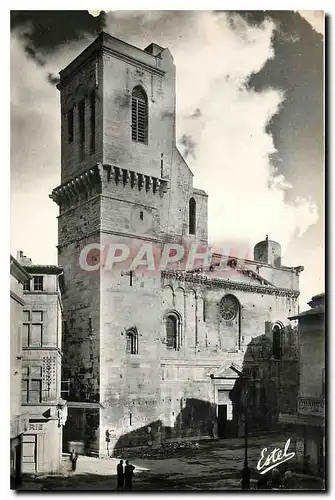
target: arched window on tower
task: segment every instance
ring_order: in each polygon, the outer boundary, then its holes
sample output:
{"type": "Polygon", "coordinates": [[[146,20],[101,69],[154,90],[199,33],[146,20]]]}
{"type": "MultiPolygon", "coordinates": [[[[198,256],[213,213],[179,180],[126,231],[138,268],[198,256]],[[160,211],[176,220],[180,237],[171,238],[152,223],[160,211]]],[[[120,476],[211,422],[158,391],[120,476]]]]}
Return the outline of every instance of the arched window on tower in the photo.
{"type": "Polygon", "coordinates": [[[272,350],[273,358],[276,360],[280,360],[282,356],[282,328],[280,324],[277,323],[273,326],[272,331],[272,350]]]}
{"type": "Polygon", "coordinates": [[[138,354],[138,333],[136,328],[132,328],[126,331],[126,343],[127,341],[126,348],[126,352],[129,354],[138,354]]]}
{"type": "Polygon", "coordinates": [[[195,235],[196,233],[196,202],[194,198],[192,197],[189,201],[189,234],[195,235]]]}
{"type": "Polygon", "coordinates": [[[148,101],[147,96],[144,90],[140,86],[136,86],[132,92],[132,122],[131,126],[132,130],[132,141],[148,144],[148,101]]]}
{"type": "Polygon", "coordinates": [[[179,314],[175,311],[169,313],[166,317],[166,344],[168,349],[180,350],[181,345],[181,319],[179,314]]]}

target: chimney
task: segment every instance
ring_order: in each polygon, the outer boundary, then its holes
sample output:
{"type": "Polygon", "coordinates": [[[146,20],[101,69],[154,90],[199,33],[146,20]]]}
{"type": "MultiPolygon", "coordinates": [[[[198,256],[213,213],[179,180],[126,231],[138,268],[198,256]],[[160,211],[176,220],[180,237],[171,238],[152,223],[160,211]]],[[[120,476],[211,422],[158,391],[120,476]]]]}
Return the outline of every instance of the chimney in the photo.
{"type": "Polygon", "coordinates": [[[17,259],[16,259],[20,264],[24,266],[25,265],[30,265],[32,264],[32,260],[26,256],[24,255],[23,251],[19,250],[18,252],[17,250],[17,259]]]}

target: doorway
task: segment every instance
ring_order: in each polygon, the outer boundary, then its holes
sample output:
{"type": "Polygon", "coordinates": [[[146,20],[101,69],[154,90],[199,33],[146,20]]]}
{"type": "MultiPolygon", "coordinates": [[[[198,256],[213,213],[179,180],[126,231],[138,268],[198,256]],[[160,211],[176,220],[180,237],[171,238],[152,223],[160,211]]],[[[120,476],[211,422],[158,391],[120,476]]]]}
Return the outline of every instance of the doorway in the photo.
{"type": "Polygon", "coordinates": [[[18,486],[21,484],[21,449],[22,451],[21,445],[22,447],[21,443],[15,447],[15,485],[18,486]]]}
{"type": "Polygon", "coordinates": [[[219,439],[223,439],[226,438],[227,430],[227,405],[225,404],[219,404],[218,407],[218,435],[219,439]]]}

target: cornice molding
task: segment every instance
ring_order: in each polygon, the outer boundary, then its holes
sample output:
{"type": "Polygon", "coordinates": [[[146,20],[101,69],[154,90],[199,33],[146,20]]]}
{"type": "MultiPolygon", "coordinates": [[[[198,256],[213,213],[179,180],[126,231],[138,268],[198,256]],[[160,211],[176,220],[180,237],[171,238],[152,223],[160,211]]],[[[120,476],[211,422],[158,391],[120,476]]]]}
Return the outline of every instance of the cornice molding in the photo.
{"type": "Polygon", "coordinates": [[[116,185],[121,184],[125,187],[127,184],[133,189],[141,190],[162,196],[167,192],[168,186],[168,180],[122,168],[114,165],[98,163],[98,164],[55,188],[49,196],[54,201],[60,206],[62,213],[66,210],[73,208],[77,205],[82,203],[88,201],[88,197],[92,198],[96,195],[102,194],[103,188],[108,186],[113,180],[116,185]]]}
{"type": "Polygon", "coordinates": [[[33,279],[30,275],[18,261],[11,255],[10,256],[10,273],[16,280],[22,284],[28,280],[33,279]]]}
{"type": "Polygon", "coordinates": [[[135,67],[142,68],[148,72],[162,77],[167,73],[163,70],[145,63],[129,55],[123,54],[112,49],[110,47],[102,46],[101,51],[103,55],[109,55],[130,64],[135,67]]]}
{"type": "Polygon", "coordinates": [[[11,290],[10,293],[10,297],[14,299],[16,301],[21,305],[23,306],[26,305],[26,301],[23,299],[21,297],[11,290]]]}
{"type": "Polygon", "coordinates": [[[57,187],[53,190],[49,197],[59,205],[62,209],[71,207],[80,202],[86,201],[88,195],[92,196],[96,194],[100,194],[102,186],[100,172],[97,164],[95,167],[89,169],[57,187]]]}
{"type": "MultiPolygon", "coordinates": [[[[97,229],[83,236],[74,238],[71,240],[67,240],[66,243],[56,245],[58,249],[61,249],[68,246],[68,245],[75,244],[79,245],[81,241],[88,239],[95,235],[105,234],[131,238],[146,241],[151,241],[155,243],[161,243],[161,239],[153,237],[142,235],[132,233],[113,231],[105,229],[97,229]]],[[[98,245],[101,242],[97,242],[98,245]]]]}
{"type": "Polygon", "coordinates": [[[196,276],[190,275],[184,272],[168,271],[162,271],[162,279],[175,280],[186,283],[190,283],[207,286],[209,288],[218,288],[231,289],[251,292],[256,293],[275,295],[293,297],[298,297],[300,293],[299,291],[295,290],[253,284],[242,282],[234,281],[227,279],[211,278],[207,276],[196,276]]]}

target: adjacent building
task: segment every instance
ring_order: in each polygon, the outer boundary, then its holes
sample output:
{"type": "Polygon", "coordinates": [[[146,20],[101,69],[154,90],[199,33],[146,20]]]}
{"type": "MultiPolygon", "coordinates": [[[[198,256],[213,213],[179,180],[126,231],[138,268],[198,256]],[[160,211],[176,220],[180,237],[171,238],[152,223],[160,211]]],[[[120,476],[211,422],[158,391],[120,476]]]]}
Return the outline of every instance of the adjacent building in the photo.
{"type": "MultiPolygon", "coordinates": [[[[112,267],[107,265],[116,247],[132,256],[153,250],[155,256],[164,254],[167,245],[181,245],[185,250],[195,245],[207,248],[207,193],[193,186],[193,174],[177,148],[175,136],[176,116],[175,66],[170,51],[154,43],[142,50],[102,32],[97,39],[60,72],[61,130],[61,185],[55,188],[50,196],[59,206],[58,229],[58,262],[64,273],[63,313],[64,317],[63,356],[63,387],[68,403],[68,420],[64,430],[64,450],[68,450],[68,442],[81,441],[85,453],[107,454],[117,447],[160,444],[163,440],[207,436],[209,427],[214,425],[218,437],[238,434],[241,417],[241,390],[234,390],[249,355],[252,367],[248,376],[254,378],[254,401],[261,401],[264,411],[257,421],[262,429],[277,421],[281,402],[295,398],[297,361],[293,354],[287,357],[288,364],[280,363],[286,352],[293,352],[296,340],[289,327],[288,316],[298,313],[299,275],[303,268],[283,266],[280,245],[268,238],[256,245],[250,257],[215,255],[210,262],[202,261],[186,272],[186,267],[155,269],[152,273],[139,266],[132,269],[127,261],[112,267]],[[252,347],[257,343],[269,345],[267,362],[258,363],[265,350],[252,347]],[[280,392],[281,401],[271,399],[280,392]]],[[[37,269],[26,268],[35,276],[37,269]]]]}
{"type": "Polygon", "coordinates": [[[19,484],[21,476],[21,469],[22,447],[23,434],[27,428],[28,418],[26,414],[22,411],[21,402],[22,359],[23,355],[22,344],[22,331],[23,309],[26,305],[23,293],[23,289],[24,283],[28,282],[31,278],[29,274],[12,255],[10,257],[10,395],[10,464],[11,486],[13,488],[19,484]]]}
{"type": "Polygon", "coordinates": [[[23,294],[24,298],[22,325],[22,360],[21,403],[22,410],[28,415],[29,421],[27,429],[23,435],[22,444],[22,472],[28,474],[56,473],[60,471],[62,452],[62,427],[66,419],[66,402],[61,399],[61,371],[62,349],[61,343],[62,321],[62,306],[60,289],[62,282],[62,269],[57,266],[47,265],[35,265],[19,251],[17,258],[26,275],[32,278],[25,281],[23,294]]]}
{"type": "Polygon", "coordinates": [[[296,451],[297,465],[306,472],[312,473],[323,476],[324,472],[325,442],[325,293],[313,297],[309,303],[310,309],[288,318],[298,322],[299,342],[299,388],[297,410],[291,414],[285,413],[280,415],[280,422],[292,425],[296,438],[296,451]]]}

